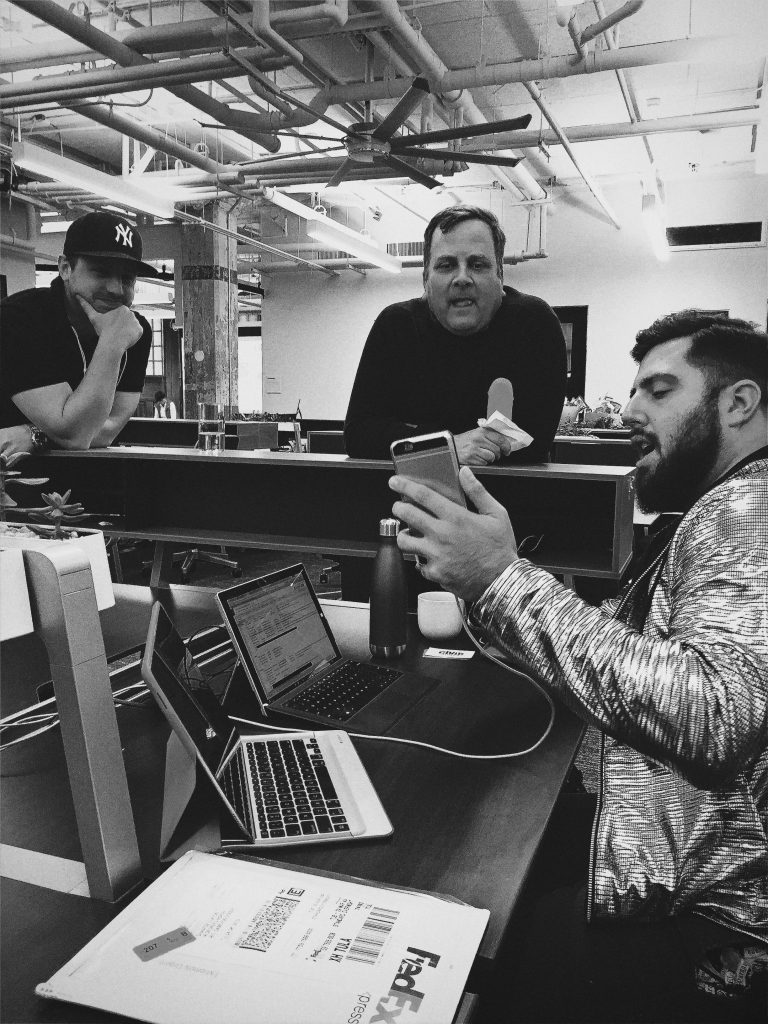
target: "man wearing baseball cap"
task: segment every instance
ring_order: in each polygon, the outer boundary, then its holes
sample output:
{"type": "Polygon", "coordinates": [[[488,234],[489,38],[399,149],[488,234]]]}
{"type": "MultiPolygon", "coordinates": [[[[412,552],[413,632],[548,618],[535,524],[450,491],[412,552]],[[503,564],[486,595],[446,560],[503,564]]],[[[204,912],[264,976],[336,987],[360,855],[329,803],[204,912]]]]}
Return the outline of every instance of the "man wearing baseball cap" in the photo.
{"type": "Polygon", "coordinates": [[[137,276],[155,276],[154,268],[142,261],[142,240],[136,227],[124,218],[105,211],[81,216],[70,225],[58,263],[59,275],[48,288],[31,289],[13,294],[0,304],[0,454],[40,449],[51,443],[63,448],[84,449],[109,445],[136,409],[143,386],[151,343],[151,327],[144,318],[130,310],[137,276]]]}

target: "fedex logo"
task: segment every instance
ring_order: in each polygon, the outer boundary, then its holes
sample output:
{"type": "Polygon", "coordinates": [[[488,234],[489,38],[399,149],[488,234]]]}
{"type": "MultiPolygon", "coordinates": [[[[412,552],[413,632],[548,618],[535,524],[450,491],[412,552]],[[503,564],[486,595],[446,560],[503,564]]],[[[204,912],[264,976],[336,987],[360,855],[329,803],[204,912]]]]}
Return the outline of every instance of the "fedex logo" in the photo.
{"type": "Polygon", "coordinates": [[[406,953],[411,955],[403,958],[388,993],[378,1000],[375,1013],[369,1024],[392,1024],[405,1009],[414,1014],[420,1010],[424,994],[416,989],[416,979],[425,967],[435,968],[441,959],[439,955],[408,946],[406,953]]]}

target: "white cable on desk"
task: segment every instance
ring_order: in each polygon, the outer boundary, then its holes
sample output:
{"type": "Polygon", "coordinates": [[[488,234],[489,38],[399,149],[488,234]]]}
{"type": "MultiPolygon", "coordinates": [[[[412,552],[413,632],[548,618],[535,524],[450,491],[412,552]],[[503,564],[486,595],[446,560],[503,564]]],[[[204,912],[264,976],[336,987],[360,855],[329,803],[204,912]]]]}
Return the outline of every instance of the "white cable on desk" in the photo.
{"type": "MultiPolygon", "coordinates": [[[[530,682],[545,699],[550,709],[550,717],[544,732],[534,744],[529,747],[519,751],[500,754],[485,755],[464,753],[421,741],[389,736],[348,733],[352,737],[365,740],[375,740],[416,746],[463,759],[488,761],[513,759],[530,754],[540,746],[550,733],[554,723],[555,715],[554,703],[548,693],[534,680],[526,674],[518,671],[482,647],[473,634],[468,624],[462,602],[456,599],[461,615],[464,628],[478,651],[505,670],[521,676],[530,682]]],[[[291,728],[274,726],[230,715],[229,720],[277,732],[306,732],[308,728],[291,728]]]]}

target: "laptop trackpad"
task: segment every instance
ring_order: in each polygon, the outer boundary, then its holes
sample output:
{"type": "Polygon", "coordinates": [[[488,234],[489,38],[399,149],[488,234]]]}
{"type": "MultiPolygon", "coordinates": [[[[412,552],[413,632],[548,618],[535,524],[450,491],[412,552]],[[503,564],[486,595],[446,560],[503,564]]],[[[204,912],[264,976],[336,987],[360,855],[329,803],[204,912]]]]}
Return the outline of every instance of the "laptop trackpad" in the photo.
{"type": "Polygon", "coordinates": [[[407,672],[391,684],[369,704],[345,723],[344,727],[352,732],[359,731],[375,734],[385,732],[407,713],[411,712],[416,704],[440,683],[439,679],[411,672],[407,672]]]}

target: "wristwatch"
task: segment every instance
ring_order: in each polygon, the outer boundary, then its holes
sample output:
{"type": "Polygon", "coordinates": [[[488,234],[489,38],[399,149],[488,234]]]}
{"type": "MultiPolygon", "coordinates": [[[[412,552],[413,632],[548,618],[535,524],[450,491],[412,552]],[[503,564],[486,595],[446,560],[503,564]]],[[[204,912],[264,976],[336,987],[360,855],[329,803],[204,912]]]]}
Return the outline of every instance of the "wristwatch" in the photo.
{"type": "Polygon", "coordinates": [[[34,425],[30,424],[29,427],[33,453],[41,453],[50,449],[50,440],[45,433],[34,425]]]}

